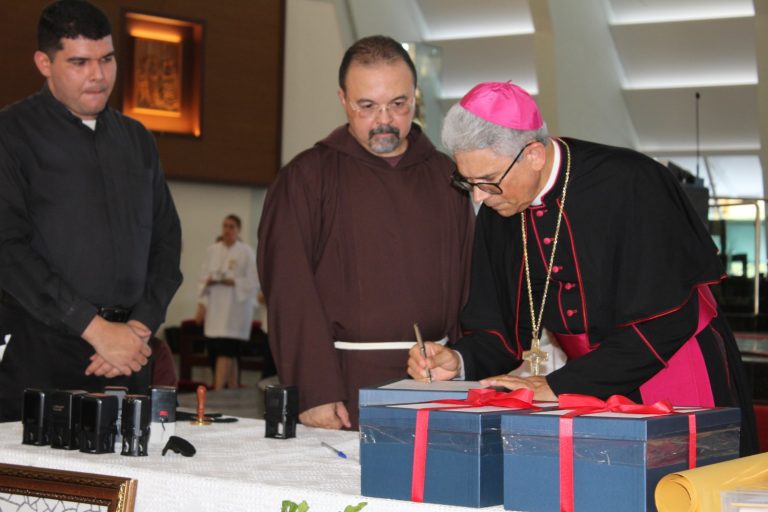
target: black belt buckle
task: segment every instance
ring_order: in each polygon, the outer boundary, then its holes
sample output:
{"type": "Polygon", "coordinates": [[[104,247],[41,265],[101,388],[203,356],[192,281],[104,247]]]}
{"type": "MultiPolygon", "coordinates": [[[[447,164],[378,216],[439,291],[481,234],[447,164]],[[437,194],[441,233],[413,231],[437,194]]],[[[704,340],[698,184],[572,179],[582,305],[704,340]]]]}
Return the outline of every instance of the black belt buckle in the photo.
{"type": "Polygon", "coordinates": [[[103,306],[98,308],[98,312],[97,314],[106,320],[112,322],[117,322],[124,323],[128,321],[130,314],[130,310],[126,308],[120,307],[107,307],[103,306]]]}

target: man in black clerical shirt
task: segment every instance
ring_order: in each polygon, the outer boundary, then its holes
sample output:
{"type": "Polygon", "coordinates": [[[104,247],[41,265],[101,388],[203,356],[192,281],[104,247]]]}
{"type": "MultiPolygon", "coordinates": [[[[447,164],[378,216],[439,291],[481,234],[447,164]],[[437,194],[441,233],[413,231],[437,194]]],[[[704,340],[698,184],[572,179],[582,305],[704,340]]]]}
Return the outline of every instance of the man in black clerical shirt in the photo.
{"type": "Polygon", "coordinates": [[[0,420],[18,420],[24,388],[101,390],[105,385],[126,385],[133,392],[144,392],[150,381],[148,340],[164,319],[166,308],[182,280],[179,269],[180,223],[162,171],[154,138],[141,124],[106,106],[117,75],[110,23],[102,11],[83,0],[61,0],[45,7],[38,24],[38,47],[33,60],[46,82],[38,93],[0,110],[0,333],[9,339],[0,366],[0,420]]]}

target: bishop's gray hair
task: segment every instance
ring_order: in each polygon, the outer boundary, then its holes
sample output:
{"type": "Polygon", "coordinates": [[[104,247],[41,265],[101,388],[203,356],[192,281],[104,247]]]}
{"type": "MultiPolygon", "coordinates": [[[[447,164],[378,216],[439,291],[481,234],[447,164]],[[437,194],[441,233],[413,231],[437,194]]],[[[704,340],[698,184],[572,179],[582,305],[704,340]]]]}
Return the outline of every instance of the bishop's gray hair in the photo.
{"type": "Polygon", "coordinates": [[[449,153],[454,155],[459,152],[471,151],[489,148],[500,155],[515,156],[525,144],[533,140],[537,140],[547,145],[549,140],[546,122],[537,130],[522,131],[505,127],[486,121],[463,108],[460,104],[456,103],[450,109],[444,119],[442,130],[442,141],[443,145],[449,153]]]}

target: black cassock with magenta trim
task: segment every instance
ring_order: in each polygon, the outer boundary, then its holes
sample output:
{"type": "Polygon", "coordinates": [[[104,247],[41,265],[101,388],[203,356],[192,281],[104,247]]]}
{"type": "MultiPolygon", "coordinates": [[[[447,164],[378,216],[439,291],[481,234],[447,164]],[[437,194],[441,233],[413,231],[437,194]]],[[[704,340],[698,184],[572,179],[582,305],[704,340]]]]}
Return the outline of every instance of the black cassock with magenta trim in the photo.
{"type": "Polygon", "coordinates": [[[756,452],[755,427],[750,394],[733,334],[708,289],[726,276],[712,239],[671,172],[657,161],[635,151],[566,138],[553,140],[560,148],[561,157],[556,182],[542,198],[542,203],[508,219],[483,206],[478,214],[473,253],[470,298],[460,317],[464,334],[454,347],[463,355],[466,378],[472,380],[505,373],[522,364],[522,352],[531,346],[531,324],[523,258],[520,215],[525,214],[534,305],[538,313],[553,245],[568,154],[571,166],[564,211],[542,325],[554,335],[568,356],[567,364],[546,377],[554,393],[580,393],[604,398],[617,393],[648,404],[664,397],[676,405],[737,406],[742,408],[742,455],[756,452]]]}

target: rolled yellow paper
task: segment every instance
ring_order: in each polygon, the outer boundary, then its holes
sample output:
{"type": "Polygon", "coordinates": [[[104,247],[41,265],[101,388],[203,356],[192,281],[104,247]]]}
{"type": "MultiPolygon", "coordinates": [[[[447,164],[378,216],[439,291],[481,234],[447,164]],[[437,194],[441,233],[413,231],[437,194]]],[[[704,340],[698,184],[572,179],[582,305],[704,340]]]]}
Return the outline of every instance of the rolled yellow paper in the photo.
{"type": "Polygon", "coordinates": [[[720,491],[744,487],[763,485],[768,485],[768,453],[760,454],[670,474],[661,479],[655,488],[655,503],[659,512],[720,512],[721,502],[720,491]]]}

